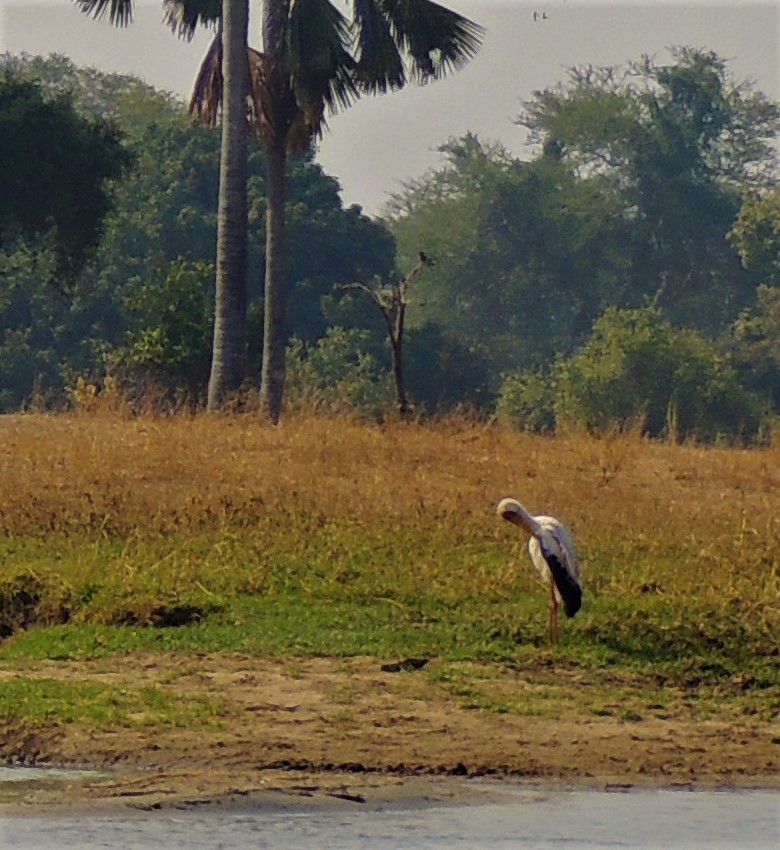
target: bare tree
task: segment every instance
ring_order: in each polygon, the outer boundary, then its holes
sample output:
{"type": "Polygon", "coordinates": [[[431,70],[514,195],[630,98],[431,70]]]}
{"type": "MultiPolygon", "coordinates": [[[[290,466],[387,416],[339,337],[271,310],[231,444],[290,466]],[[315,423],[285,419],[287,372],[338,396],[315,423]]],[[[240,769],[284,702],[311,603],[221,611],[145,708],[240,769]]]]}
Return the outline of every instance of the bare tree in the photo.
{"type": "Polygon", "coordinates": [[[419,252],[419,263],[403,278],[397,282],[372,286],[362,283],[345,284],[339,288],[346,290],[352,289],[364,292],[378,308],[385,323],[391,354],[392,370],[397,408],[401,417],[406,418],[411,414],[412,408],[409,402],[405,386],[403,351],[405,319],[408,302],[407,297],[410,285],[427,267],[435,265],[435,261],[423,252],[419,252]]]}

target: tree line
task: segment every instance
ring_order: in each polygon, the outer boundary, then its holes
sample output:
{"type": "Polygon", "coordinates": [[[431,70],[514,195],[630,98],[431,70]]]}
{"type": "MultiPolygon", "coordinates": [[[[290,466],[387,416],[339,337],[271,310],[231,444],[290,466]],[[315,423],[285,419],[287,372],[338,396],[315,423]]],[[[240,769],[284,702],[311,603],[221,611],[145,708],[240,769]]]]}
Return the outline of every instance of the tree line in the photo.
{"type": "MultiPolygon", "coordinates": [[[[442,144],[442,165],[406,185],[379,220],[340,203],[337,180],[323,173],[309,149],[292,156],[287,166],[287,403],[382,415],[392,404],[393,354],[383,316],[366,293],[396,293],[418,265],[422,271],[404,291],[404,387],[409,409],[432,412],[468,407],[524,428],[546,431],[574,421],[594,429],[641,419],[648,434],[755,438],[765,432],[780,402],[780,268],[780,215],[775,148],[778,106],[748,84],[732,80],[725,62],[710,52],[684,48],[665,66],[645,58],[622,69],[575,68],[561,85],[535,94],[516,121],[529,135],[529,155],[523,161],[471,134],[442,144]],[[420,266],[420,252],[434,261],[420,266]]],[[[35,395],[55,398],[80,375],[93,382],[109,372],[139,395],[152,384],[168,396],[203,402],[213,362],[219,135],[188,122],[183,104],[130,78],[79,69],[60,56],[44,60],[5,56],[3,92],[70,107],[105,147],[112,174],[94,174],[96,188],[110,192],[111,210],[96,206],[101,222],[64,275],[62,261],[69,249],[55,227],[30,227],[12,210],[0,214],[4,284],[0,293],[0,404],[9,411],[35,395]]],[[[247,181],[247,383],[257,386],[264,334],[268,155],[261,145],[249,144],[247,181]]]]}

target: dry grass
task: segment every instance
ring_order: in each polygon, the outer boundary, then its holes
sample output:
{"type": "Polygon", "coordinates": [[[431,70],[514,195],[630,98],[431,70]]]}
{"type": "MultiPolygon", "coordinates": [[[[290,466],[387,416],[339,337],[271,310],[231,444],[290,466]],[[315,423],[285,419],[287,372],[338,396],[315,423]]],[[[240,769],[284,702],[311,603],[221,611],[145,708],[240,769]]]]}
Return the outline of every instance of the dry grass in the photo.
{"type": "Polygon", "coordinates": [[[294,418],[277,427],[264,426],[251,416],[209,416],[129,419],[117,416],[60,416],[28,415],[0,417],[0,520],[5,536],[92,530],[126,536],[225,523],[250,524],[259,519],[309,513],[330,521],[397,524],[443,522],[469,532],[494,529],[493,508],[501,496],[515,494],[534,512],[550,511],[569,522],[586,549],[601,549],[603,541],[646,541],[647,546],[699,547],[703,559],[738,555],[742,548],[768,556],[767,568],[777,567],[780,479],[780,447],[744,450],[650,443],[630,434],[600,440],[579,434],[548,439],[458,420],[431,425],[395,423],[381,426],[318,418],[294,418]]]}

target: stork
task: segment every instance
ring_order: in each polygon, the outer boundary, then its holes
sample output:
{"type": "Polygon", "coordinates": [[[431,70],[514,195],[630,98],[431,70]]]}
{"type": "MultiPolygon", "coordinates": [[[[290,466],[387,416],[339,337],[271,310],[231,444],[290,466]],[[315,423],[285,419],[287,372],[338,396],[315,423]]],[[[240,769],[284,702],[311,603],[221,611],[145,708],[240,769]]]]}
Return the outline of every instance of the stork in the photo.
{"type": "Polygon", "coordinates": [[[550,589],[550,639],[552,643],[558,643],[558,630],[557,611],[561,601],[567,617],[573,617],[581,607],[582,601],[579,561],[570,534],[561,522],[554,517],[545,515],[533,516],[514,498],[503,498],[497,506],[498,515],[523,529],[529,534],[528,551],[533,564],[550,589]]]}

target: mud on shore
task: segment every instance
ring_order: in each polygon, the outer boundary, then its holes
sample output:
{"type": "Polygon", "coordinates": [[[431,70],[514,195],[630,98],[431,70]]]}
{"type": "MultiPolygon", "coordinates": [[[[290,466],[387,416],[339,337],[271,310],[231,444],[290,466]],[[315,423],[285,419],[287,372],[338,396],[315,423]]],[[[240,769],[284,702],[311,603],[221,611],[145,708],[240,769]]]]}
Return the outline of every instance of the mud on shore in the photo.
{"type": "MultiPolygon", "coordinates": [[[[31,727],[20,723],[0,726],[0,759],[9,765],[87,767],[100,771],[82,780],[20,783],[0,796],[0,810],[22,812],[119,806],[148,810],[171,806],[316,803],[369,804],[398,799],[462,800],[478,779],[558,784],[726,787],[780,787],[780,726],[747,717],[737,720],[704,720],[651,705],[643,716],[630,720],[594,715],[526,716],[467,706],[412,666],[389,668],[372,658],[265,660],[240,655],[185,657],[163,655],[74,662],[40,662],[33,668],[0,670],[0,677],[22,676],[158,686],[181,695],[197,693],[216,695],[227,708],[214,724],[187,729],[146,725],[141,717],[130,727],[95,730],[76,724],[53,723],[31,727]]],[[[533,686],[533,671],[495,669],[497,687],[519,690],[533,686]]],[[[580,673],[562,670],[573,688],[586,686],[580,673]]]]}

